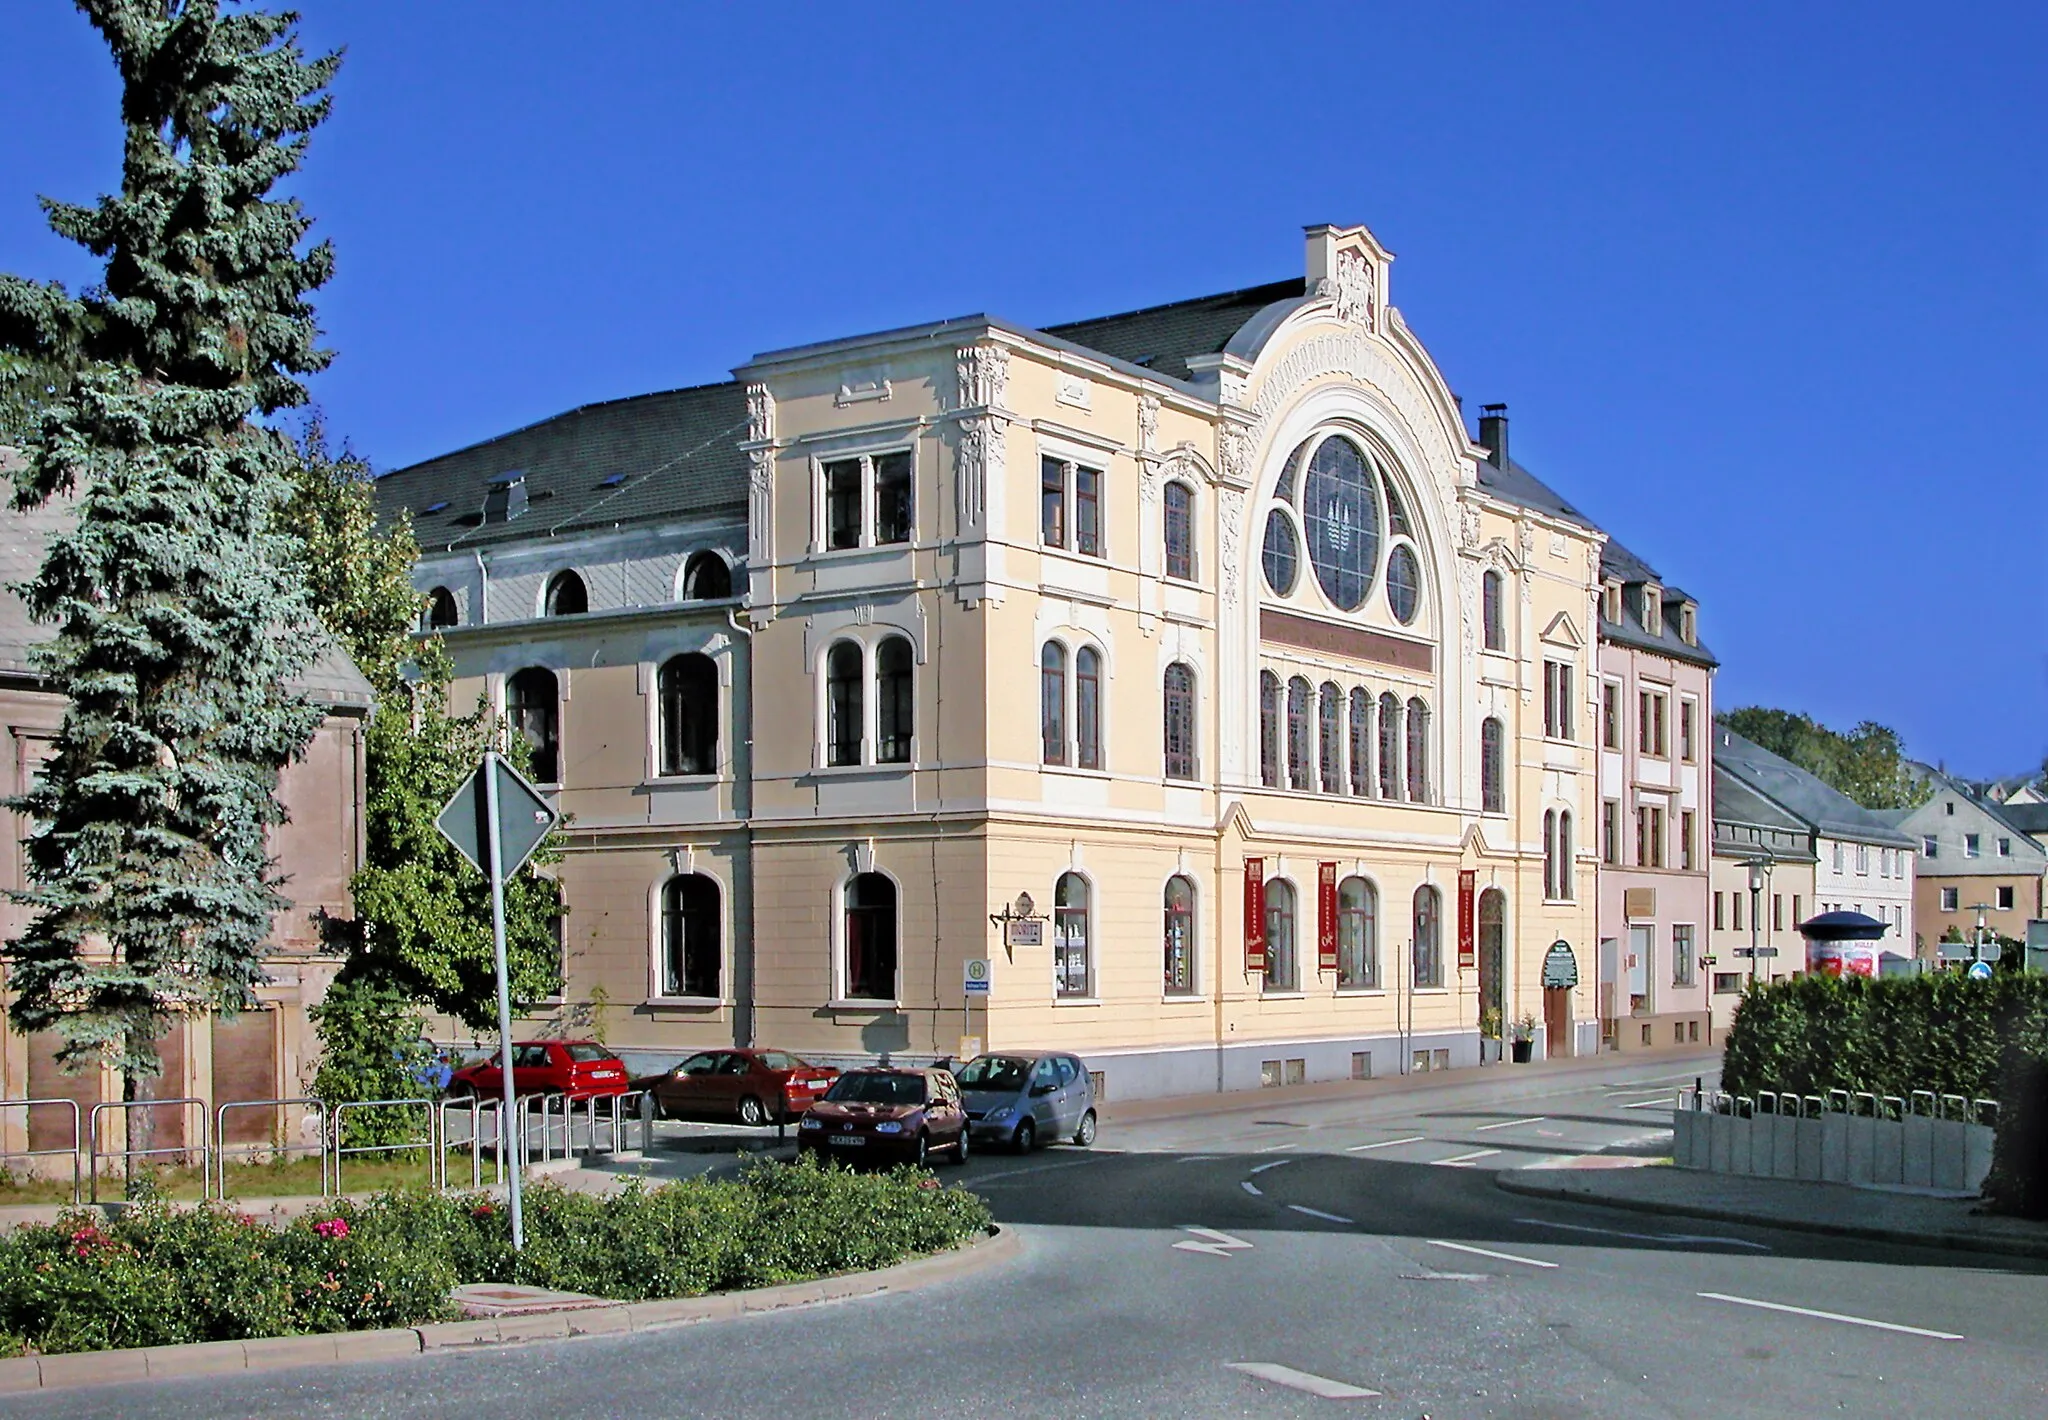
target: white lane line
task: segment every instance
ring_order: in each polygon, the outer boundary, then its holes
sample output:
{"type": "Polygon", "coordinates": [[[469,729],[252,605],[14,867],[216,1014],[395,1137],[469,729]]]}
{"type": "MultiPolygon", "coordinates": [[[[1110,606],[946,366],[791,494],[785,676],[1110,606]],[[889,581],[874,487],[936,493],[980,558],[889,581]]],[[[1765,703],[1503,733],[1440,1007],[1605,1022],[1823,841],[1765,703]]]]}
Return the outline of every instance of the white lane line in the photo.
{"type": "Polygon", "coordinates": [[[1556,1269],[1560,1264],[1443,1240],[1425,1239],[1431,1245],[1460,1252],[1545,1269],[1556,1269]]]}
{"type": "Polygon", "coordinates": [[[1374,1150],[1425,1141],[1426,1135],[1416,1135],[1347,1147],[1346,1152],[1358,1152],[1374,1150]]]}
{"type": "Polygon", "coordinates": [[[1297,1160],[1289,1158],[1273,1160],[1254,1167],[1250,1171],[1254,1176],[1270,1170],[1289,1165],[1297,1160]]]}
{"type": "Polygon", "coordinates": [[[1184,1164],[1217,1161],[1224,1157],[1220,1155],[1192,1155],[1181,1157],[1175,1161],[1180,1164],[1184,1164]]]}
{"type": "Polygon", "coordinates": [[[1748,1248],[1766,1252],[1773,1251],[1771,1246],[1748,1240],[1716,1235],[1670,1234],[1649,1234],[1528,1218],[1517,1218],[1516,1222],[1523,1225],[1638,1240],[1703,1244],[1718,1244],[1748,1248]]]}
{"type": "Polygon", "coordinates": [[[1226,1363],[1227,1367],[1258,1379],[1330,1399],[1357,1399],[1378,1397],[1379,1392],[1272,1363],[1226,1363]]]}
{"type": "Polygon", "coordinates": [[[1241,1182],[1241,1187],[1244,1191],[1253,1196],[1263,1196],[1262,1190],[1248,1180],[1241,1182]]]}
{"type": "Polygon", "coordinates": [[[1640,1101],[1620,1106],[1625,1109],[1645,1109],[1650,1108],[1673,1109],[1674,1105],[1669,1099],[1659,1098],[1650,1100],[1640,1101]]]}
{"type": "Polygon", "coordinates": [[[1304,1215],[1328,1221],[1345,1224],[1352,1224],[1355,1220],[1344,1216],[1322,1211],[1308,1206],[1296,1204],[1290,1204],[1286,1206],[1291,1210],[1304,1215]]]}
{"type": "Polygon", "coordinates": [[[1961,1335],[1831,1312],[1712,1292],[1698,1292],[1697,1297],[1783,1313],[1793,1314],[1945,1341],[1960,1341],[1966,1339],[1961,1335]]]}
{"type": "Polygon", "coordinates": [[[1292,1149],[1298,1146],[1293,1143],[1287,1142],[1257,1149],[1252,1152],[1259,1154],[1272,1153],[1292,1149]]]}
{"type": "Polygon", "coordinates": [[[1503,1151],[1496,1149],[1484,1149],[1448,1158],[1429,1161],[1435,1166],[1469,1167],[1476,1160],[1496,1155],[1503,1151]]]}
{"type": "MultiPolygon", "coordinates": [[[[1038,1173],[1084,1166],[1095,1161],[1095,1158],[1078,1158],[1017,1168],[994,1173],[977,1175],[975,1179],[976,1186],[995,1186],[1011,1179],[1038,1173]]],[[[1113,1157],[1108,1151],[1090,1151],[1096,1157],[1113,1157]]]]}
{"type": "Polygon", "coordinates": [[[1497,1122],[1475,1127],[1474,1132],[1482,1132],[1545,1122],[1548,1117],[1542,1116],[1531,1117],[1497,1122]]]}

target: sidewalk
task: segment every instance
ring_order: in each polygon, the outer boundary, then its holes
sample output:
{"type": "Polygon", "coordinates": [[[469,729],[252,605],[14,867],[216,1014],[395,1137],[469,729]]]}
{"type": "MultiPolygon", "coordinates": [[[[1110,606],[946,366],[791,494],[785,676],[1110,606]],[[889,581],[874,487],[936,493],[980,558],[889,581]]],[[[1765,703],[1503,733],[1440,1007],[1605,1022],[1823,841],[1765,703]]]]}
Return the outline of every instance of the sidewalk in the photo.
{"type": "Polygon", "coordinates": [[[2048,1224],[1981,1213],[1978,1200],[1823,1183],[1724,1175],[1667,1166],[1613,1168],[1561,1166],[1504,1170],[1495,1175],[1496,1185],[1510,1194],[1728,1223],[1748,1224],[1896,1244],[2048,1259],[2048,1224]]]}
{"type": "Polygon", "coordinates": [[[1661,1073],[1715,1076],[1722,1056],[1718,1047],[1711,1051],[1663,1054],[1612,1053],[1517,1064],[1501,1063],[1356,1081],[1345,1080],[1103,1103],[1099,1112],[1103,1121],[1129,1124],[1281,1108],[1291,1105],[1357,1099],[1485,1083],[1494,1084],[1533,1078],[1566,1077],[1655,1065],[1661,1073]]]}

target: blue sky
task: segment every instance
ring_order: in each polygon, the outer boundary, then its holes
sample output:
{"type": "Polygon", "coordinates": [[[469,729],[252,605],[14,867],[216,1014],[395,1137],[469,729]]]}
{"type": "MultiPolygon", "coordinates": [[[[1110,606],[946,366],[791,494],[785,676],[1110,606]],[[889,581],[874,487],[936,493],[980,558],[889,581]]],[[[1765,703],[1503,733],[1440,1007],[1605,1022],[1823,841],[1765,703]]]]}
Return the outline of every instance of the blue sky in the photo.
{"type": "MultiPolygon", "coordinates": [[[[590,400],[716,379],[759,350],[974,311],[1040,325],[1299,275],[1303,224],[1364,221],[1398,254],[1390,291],[1467,403],[1509,402],[1517,456],[1702,602],[1702,633],[1723,660],[1717,700],[1800,708],[1842,728],[1867,717],[1895,726],[1916,754],[1977,775],[2019,771],[2048,751],[2048,665],[2040,555],[2048,476],[2047,13],[2040,6],[1264,6],[798,7],[302,0],[310,42],[348,47],[336,107],[297,188],[339,250],[339,274],[319,304],[339,361],[315,386],[332,425],[381,467],[396,467],[590,400]]],[[[67,5],[13,0],[0,54],[0,270],[77,281],[90,268],[43,229],[36,194],[85,201],[117,180],[116,84],[99,40],[67,5]]]]}

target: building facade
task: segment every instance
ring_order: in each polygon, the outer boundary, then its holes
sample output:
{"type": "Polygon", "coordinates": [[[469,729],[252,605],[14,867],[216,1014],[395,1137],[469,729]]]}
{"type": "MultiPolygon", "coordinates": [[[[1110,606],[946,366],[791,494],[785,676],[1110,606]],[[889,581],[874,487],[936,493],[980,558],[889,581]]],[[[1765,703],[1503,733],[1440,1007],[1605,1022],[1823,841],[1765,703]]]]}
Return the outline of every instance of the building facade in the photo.
{"type": "Polygon", "coordinates": [[[1713,818],[1707,967],[1709,972],[1711,1029],[1717,1036],[1730,1028],[1743,991],[1752,980],[1770,982],[1805,971],[1805,947],[1797,929],[1814,902],[1816,857],[1812,830],[1805,820],[1729,773],[1717,758],[1714,763],[1713,818]]]}
{"type": "Polygon", "coordinates": [[[1953,932],[1972,940],[1980,923],[2004,937],[2026,941],[2028,920],[2044,917],[2044,873],[2048,873],[2048,849],[2000,806],[1974,796],[1965,786],[1947,776],[1934,775],[1932,797],[1916,809],[1890,814],[1914,858],[1915,883],[1910,917],[1921,958],[1937,960],[1939,944],[1953,932]]]}
{"type": "Polygon", "coordinates": [[[526,1028],[602,1031],[632,1058],[754,1040],[833,1060],[1034,1046],[1075,1050],[1120,1098],[1462,1065],[1479,1058],[1482,1025],[1529,1016],[1547,1053],[1592,1049],[1594,751],[1588,737],[1600,532],[1486,479],[1454,397],[1386,295],[1390,255],[1362,228],[1310,228],[1305,278],[1043,331],[976,316],[756,356],[728,383],[590,407],[380,479],[382,507],[415,515],[432,626],[456,658],[458,702],[484,695],[536,745],[536,768],[567,813],[565,995],[526,1028]],[[1548,666],[1569,667],[1572,731],[1545,722],[1548,666]],[[963,993],[969,961],[992,963],[989,995],[963,993]]]}

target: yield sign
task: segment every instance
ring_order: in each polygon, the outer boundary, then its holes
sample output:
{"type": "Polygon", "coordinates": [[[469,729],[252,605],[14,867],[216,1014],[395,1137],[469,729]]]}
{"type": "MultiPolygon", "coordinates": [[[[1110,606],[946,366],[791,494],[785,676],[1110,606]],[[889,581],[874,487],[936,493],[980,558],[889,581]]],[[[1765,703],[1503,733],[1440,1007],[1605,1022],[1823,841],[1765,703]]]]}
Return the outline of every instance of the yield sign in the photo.
{"type": "Polygon", "coordinates": [[[486,816],[485,774],[495,774],[496,805],[500,846],[500,871],[507,879],[521,866],[553,828],[559,816],[535,788],[505,759],[490,752],[476,771],[458,789],[436,819],[437,828],[470,863],[488,875],[488,842],[490,826],[486,816]]]}

